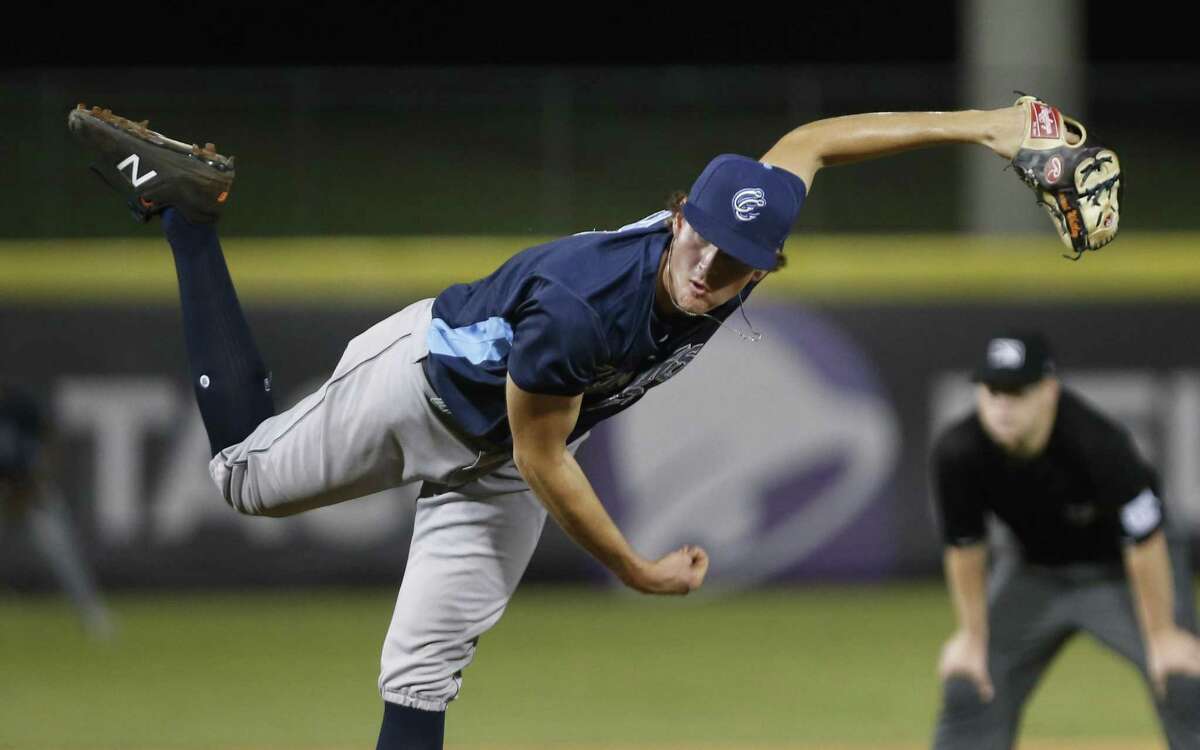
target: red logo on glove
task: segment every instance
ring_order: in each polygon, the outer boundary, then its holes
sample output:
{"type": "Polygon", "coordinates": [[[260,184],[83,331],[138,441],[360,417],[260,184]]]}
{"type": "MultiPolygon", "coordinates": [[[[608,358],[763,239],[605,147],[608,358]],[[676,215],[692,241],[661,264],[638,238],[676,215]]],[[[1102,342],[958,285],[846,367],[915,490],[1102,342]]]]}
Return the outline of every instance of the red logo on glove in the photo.
{"type": "Polygon", "coordinates": [[[1031,122],[1030,127],[1030,137],[1056,139],[1060,137],[1059,115],[1057,109],[1046,104],[1034,101],[1030,103],[1031,122]]]}
{"type": "Polygon", "coordinates": [[[1063,167],[1061,158],[1058,156],[1053,156],[1047,162],[1044,169],[1044,176],[1047,182],[1054,183],[1061,177],[1063,167]]]}

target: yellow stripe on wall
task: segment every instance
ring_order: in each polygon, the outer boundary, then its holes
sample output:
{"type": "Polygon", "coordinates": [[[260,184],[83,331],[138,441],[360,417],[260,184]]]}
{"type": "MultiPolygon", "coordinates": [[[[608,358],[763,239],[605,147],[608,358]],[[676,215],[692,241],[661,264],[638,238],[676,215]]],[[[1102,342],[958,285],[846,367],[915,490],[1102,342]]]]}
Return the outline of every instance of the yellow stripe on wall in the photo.
{"type": "MultiPolygon", "coordinates": [[[[959,235],[807,235],[796,233],[788,244],[789,267],[767,280],[759,293],[775,298],[827,302],[892,302],[903,303],[1051,299],[1127,299],[1200,298],[1200,233],[1131,233],[1074,263],[1060,257],[1065,249],[1052,236],[978,237],[959,235]]],[[[512,254],[543,239],[527,237],[407,237],[225,238],[226,255],[242,300],[250,303],[375,305],[435,294],[447,285],[485,276],[512,254]]],[[[164,240],[155,236],[126,239],[0,240],[0,300],[6,303],[85,304],[174,304],[177,292],[171,254],[164,240]]]]}

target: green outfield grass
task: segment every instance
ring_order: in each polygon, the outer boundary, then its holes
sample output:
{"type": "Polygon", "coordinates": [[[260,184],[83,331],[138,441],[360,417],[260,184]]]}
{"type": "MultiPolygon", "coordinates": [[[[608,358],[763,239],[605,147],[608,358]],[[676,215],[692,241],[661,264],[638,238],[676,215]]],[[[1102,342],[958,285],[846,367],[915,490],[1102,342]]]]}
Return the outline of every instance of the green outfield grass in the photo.
{"type": "MultiPolygon", "coordinates": [[[[908,750],[926,745],[938,697],[933,662],[951,623],[948,603],[939,583],[873,587],[810,588],[668,600],[580,590],[530,587],[520,591],[498,628],[484,637],[446,724],[448,747],[477,750],[548,748],[636,750],[696,748],[782,750],[881,748],[908,750]]],[[[380,643],[390,619],[394,590],[124,595],[112,599],[121,626],[117,639],[99,643],[83,638],[68,606],[56,597],[0,595],[0,747],[33,750],[95,748],[137,750],[176,748],[348,750],[373,747],[381,708],[375,687],[380,643]]],[[[1150,705],[1135,671],[1086,639],[1076,639],[1035,696],[1026,722],[1026,748],[1160,748],[1150,705]]]]}

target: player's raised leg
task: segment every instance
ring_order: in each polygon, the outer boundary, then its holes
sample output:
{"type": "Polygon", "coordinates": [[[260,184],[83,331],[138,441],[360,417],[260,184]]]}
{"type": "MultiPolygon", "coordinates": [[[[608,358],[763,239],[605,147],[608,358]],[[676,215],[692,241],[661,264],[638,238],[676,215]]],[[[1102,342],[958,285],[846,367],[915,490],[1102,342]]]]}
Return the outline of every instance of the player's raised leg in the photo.
{"type": "Polygon", "coordinates": [[[70,113],[68,123],[72,132],[97,155],[93,171],[125,197],[135,219],[144,223],[159,214],[174,256],[179,285],[186,344],[192,382],[213,454],[245,438],[260,422],[274,413],[268,374],[243,314],[218,240],[215,224],[230,194],[235,172],[233,159],[218,154],[211,143],[203,148],[176,141],[147,128],[148,122],[137,123],[99,108],[86,109],[81,105],[70,113]]]}
{"type": "Polygon", "coordinates": [[[430,323],[429,300],[417,302],[373,327],[351,341],[332,377],[317,391],[280,415],[274,414],[269,378],[238,300],[214,226],[233,184],[233,159],[218,155],[210,143],[204,149],[183,144],[110,112],[80,107],[70,113],[69,128],[99,156],[94,171],[123,195],[138,222],[160,214],[177,270],[191,378],[214,457],[209,467],[215,482],[232,508],[247,514],[282,516],[359,497],[417,479],[443,480],[455,470],[475,463],[479,456],[448,434],[429,403],[430,390],[418,361],[426,354],[424,333],[430,323]]]}

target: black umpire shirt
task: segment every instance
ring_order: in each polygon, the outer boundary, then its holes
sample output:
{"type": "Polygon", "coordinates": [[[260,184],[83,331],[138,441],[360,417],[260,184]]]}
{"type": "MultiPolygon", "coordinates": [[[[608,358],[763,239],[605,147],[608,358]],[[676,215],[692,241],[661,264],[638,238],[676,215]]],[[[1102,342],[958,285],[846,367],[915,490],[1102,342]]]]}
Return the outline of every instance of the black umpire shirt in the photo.
{"type": "Polygon", "coordinates": [[[959,546],[981,542],[986,538],[985,518],[990,512],[1011,528],[1029,564],[1060,565],[1078,562],[1112,562],[1121,560],[1123,543],[1143,541],[1161,528],[1164,519],[1156,475],[1138,454],[1128,433],[1064,386],[1049,442],[1038,456],[1022,459],[1007,455],[985,432],[975,412],[949,426],[936,441],[932,461],[934,495],[945,544],[959,546]]]}

